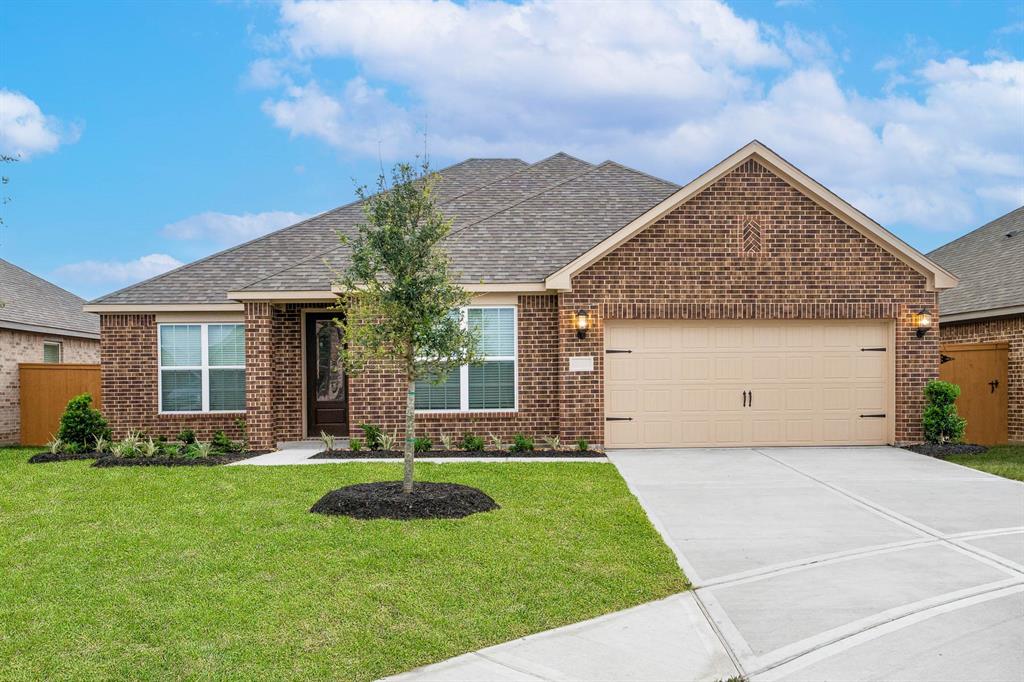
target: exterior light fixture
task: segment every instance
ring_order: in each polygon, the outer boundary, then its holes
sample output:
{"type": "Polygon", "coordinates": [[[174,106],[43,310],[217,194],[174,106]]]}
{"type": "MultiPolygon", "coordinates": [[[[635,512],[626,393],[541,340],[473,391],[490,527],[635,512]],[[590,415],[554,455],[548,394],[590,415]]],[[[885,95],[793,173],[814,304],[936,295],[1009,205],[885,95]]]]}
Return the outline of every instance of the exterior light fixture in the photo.
{"type": "Polygon", "coordinates": [[[576,312],[575,322],[577,338],[581,340],[586,338],[587,330],[589,326],[589,319],[587,311],[581,309],[576,312]]]}
{"type": "Polygon", "coordinates": [[[933,318],[930,312],[927,308],[922,308],[912,315],[912,321],[913,325],[916,329],[916,334],[918,338],[922,338],[932,329],[934,322],[933,318]]]}

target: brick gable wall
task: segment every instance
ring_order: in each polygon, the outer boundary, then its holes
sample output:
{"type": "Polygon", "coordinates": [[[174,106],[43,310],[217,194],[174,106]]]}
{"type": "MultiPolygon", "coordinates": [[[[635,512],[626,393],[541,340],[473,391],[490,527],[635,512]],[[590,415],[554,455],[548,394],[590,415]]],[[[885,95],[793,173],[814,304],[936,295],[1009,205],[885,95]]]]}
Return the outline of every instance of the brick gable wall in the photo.
{"type": "Polygon", "coordinates": [[[575,277],[572,292],[560,294],[560,367],[565,370],[572,355],[592,355],[596,361],[594,373],[564,373],[561,388],[561,438],[566,442],[582,436],[594,444],[603,442],[603,319],[896,319],[896,438],[900,441],[919,441],[924,383],[937,375],[938,339],[934,333],[919,340],[911,326],[911,312],[923,306],[937,311],[936,293],[927,291],[925,278],[751,159],[575,277]],[[592,321],[586,341],[577,340],[571,323],[576,309],[588,310],[592,321]],[[744,228],[752,218],[758,223],[760,243],[755,254],[744,248],[744,228]]]}
{"type": "Polygon", "coordinates": [[[950,344],[987,343],[1004,341],[1009,343],[1008,360],[1007,397],[1008,401],[1008,440],[1013,443],[1024,443],[1024,315],[1013,317],[989,320],[943,323],[940,328],[941,342],[950,344]]]}

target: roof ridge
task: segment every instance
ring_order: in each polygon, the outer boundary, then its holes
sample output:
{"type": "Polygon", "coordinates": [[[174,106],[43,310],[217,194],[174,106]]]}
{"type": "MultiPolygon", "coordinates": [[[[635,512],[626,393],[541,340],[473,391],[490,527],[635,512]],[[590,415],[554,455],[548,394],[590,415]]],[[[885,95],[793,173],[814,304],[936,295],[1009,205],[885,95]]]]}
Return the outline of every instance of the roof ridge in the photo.
{"type": "MultiPolygon", "coordinates": [[[[519,201],[504,206],[493,213],[449,233],[448,238],[460,233],[465,229],[473,226],[505,210],[537,196],[565,182],[570,181],[586,173],[597,169],[601,165],[595,165],[562,152],[558,152],[527,166],[526,167],[444,201],[439,204],[443,206],[465,196],[492,186],[515,175],[525,172],[561,154],[580,162],[585,163],[589,166],[586,170],[572,176],[566,180],[549,186],[519,201]]],[[[257,284],[312,260],[318,257],[324,257],[343,247],[339,243],[325,250],[300,259],[281,269],[252,281],[240,288],[247,289],[257,284]]]]}
{"type": "MultiPolygon", "coordinates": [[[[255,243],[296,228],[322,216],[354,206],[360,203],[362,199],[356,199],[348,203],[323,211],[291,225],[280,228],[271,232],[216,252],[177,267],[155,276],[105,294],[88,302],[93,303],[98,303],[105,299],[140,286],[160,280],[177,272],[200,264],[215,257],[231,253],[237,250],[255,243]]],[[[439,173],[445,172],[469,162],[474,159],[465,159],[434,172],[439,173]]]]}
{"type": "Polygon", "coordinates": [[[71,296],[79,301],[85,302],[87,300],[56,284],[51,281],[41,277],[22,267],[8,260],[0,258],[0,262],[20,271],[45,284],[71,296]]]}
{"type": "Polygon", "coordinates": [[[637,169],[613,160],[608,159],[604,163],[613,165],[629,171],[677,188],[681,188],[683,186],[671,181],[637,169]]]}
{"type": "Polygon", "coordinates": [[[592,165],[587,169],[544,188],[517,201],[507,205],[481,218],[461,227],[457,230],[450,232],[447,238],[458,235],[488,219],[531,200],[565,184],[573,181],[583,176],[607,166],[610,162],[606,161],[596,165],[592,165]]]}
{"type": "Polygon", "coordinates": [[[1024,206],[1020,206],[1004,214],[991,220],[984,224],[934,249],[927,254],[929,257],[933,254],[967,238],[984,229],[1007,218],[1012,215],[1020,211],[1024,211],[1024,206]]]}

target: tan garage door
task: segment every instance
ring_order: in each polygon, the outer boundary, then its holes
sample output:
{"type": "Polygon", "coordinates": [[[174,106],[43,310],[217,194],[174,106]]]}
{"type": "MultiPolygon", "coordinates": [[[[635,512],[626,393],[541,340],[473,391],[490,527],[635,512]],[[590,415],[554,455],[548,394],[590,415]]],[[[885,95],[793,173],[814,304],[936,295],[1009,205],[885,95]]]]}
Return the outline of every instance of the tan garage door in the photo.
{"type": "Polygon", "coordinates": [[[891,321],[623,321],[609,320],[605,329],[605,398],[607,447],[668,447],[701,446],[885,444],[890,440],[892,413],[891,321]]]}

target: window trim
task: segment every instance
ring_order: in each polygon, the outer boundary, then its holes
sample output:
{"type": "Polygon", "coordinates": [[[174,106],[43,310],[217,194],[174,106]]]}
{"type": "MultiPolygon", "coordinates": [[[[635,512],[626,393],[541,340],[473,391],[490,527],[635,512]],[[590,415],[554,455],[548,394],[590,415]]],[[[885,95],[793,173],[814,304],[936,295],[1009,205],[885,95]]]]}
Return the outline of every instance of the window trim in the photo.
{"type": "Polygon", "coordinates": [[[45,364],[63,364],[63,342],[59,340],[47,339],[43,341],[43,353],[42,362],[45,364]],[[58,352],[58,358],[56,363],[48,363],[46,360],[46,346],[53,345],[57,346],[58,352]]]}
{"type": "MultiPolygon", "coordinates": [[[[211,325],[223,326],[221,325],[242,326],[244,339],[245,325],[241,322],[213,322],[185,322],[157,323],[157,363],[158,383],[157,387],[158,409],[158,415],[236,414],[245,414],[245,408],[238,410],[209,410],[209,374],[211,367],[209,363],[208,328],[211,325]],[[201,377],[201,410],[177,411],[165,411],[163,406],[162,379],[163,371],[200,371],[201,377]],[[175,366],[169,366],[165,368],[162,364],[162,327],[188,327],[190,326],[200,326],[200,337],[201,365],[175,366]]],[[[211,368],[217,370],[247,370],[243,360],[243,365],[218,365],[211,368]]]]}
{"type": "Polygon", "coordinates": [[[468,327],[468,311],[472,309],[511,309],[513,322],[512,334],[513,338],[513,352],[511,356],[482,356],[481,361],[513,361],[514,395],[514,405],[510,408],[469,408],[469,364],[464,364],[459,367],[460,377],[460,409],[416,409],[415,414],[420,415],[516,413],[519,408],[518,316],[518,304],[474,304],[460,308],[461,325],[463,329],[468,327]]]}

